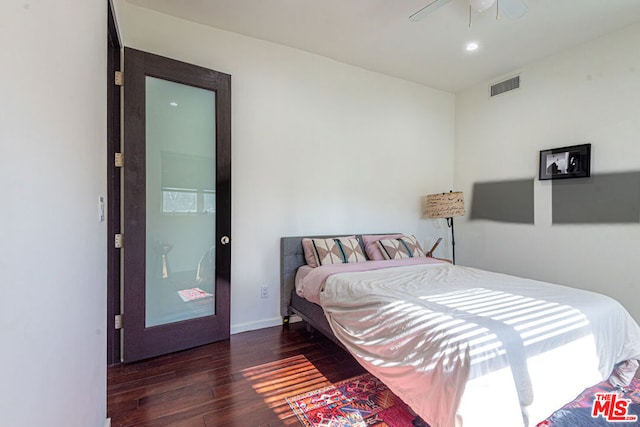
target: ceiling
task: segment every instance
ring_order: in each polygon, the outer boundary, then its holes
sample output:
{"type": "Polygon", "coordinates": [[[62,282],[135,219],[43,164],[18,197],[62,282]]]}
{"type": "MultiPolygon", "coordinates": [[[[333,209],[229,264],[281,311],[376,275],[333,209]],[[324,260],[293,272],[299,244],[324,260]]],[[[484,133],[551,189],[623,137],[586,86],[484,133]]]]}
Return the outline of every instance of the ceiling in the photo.
{"type": "Polygon", "coordinates": [[[640,0],[524,0],[530,10],[521,18],[513,21],[504,15],[496,20],[496,6],[480,14],[473,11],[469,28],[469,0],[452,0],[418,22],[410,22],[408,17],[434,0],[126,0],[130,3],[195,22],[308,51],[342,62],[451,92],[456,92],[480,82],[490,81],[513,72],[531,62],[640,21],[640,0]],[[480,46],[475,52],[467,52],[464,45],[475,40],[480,46]]]}

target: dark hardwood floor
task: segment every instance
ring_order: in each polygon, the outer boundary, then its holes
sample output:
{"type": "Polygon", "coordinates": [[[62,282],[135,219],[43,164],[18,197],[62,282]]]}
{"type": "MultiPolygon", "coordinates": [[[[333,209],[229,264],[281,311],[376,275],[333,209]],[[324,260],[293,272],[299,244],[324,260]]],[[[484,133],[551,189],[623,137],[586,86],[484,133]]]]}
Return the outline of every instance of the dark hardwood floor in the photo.
{"type": "MultiPolygon", "coordinates": [[[[363,368],[344,350],[318,333],[312,340],[301,322],[232,335],[229,340],[159,357],[136,363],[109,367],[107,374],[107,411],[114,427],[163,427],[167,426],[192,427],[258,427],[301,426],[284,398],[316,389],[365,372],[363,368]]],[[[635,375],[640,378],[640,369],[635,375]]]]}
{"type": "Polygon", "coordinates": [[[310,340],[304,322],[232,335],[229,340],[126,365],[117,365],[107,368],[107,411],[113,427],[135,426],[140,427],[162,426],[199,427],[255,427],[301,426],[284,398],[319,388],[365,372],[363,368],[344,350],[319,334],[310,340]]]}

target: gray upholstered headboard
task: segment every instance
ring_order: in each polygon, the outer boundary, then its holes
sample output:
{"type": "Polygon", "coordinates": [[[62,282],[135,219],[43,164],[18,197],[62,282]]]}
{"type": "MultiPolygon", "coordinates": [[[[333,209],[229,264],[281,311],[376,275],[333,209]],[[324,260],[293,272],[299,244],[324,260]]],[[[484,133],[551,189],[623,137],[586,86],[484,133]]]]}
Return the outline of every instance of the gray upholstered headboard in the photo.
{"type": "MultiPolygon", "coordinates": [[[[325,238],[346,236],[347,234],[316,236],[305,236],[281,237],[280,260],[280,312],[283,317],[289,315],[287,308],[290,302],[291,294],[295,287],[295,275],[298,268],[306,263],[304,256],[302,245],[302,239],[306,237],[315,238],[325,238]]],[[[362,235],[356,235],[362,246],[362,235]]],[[[396,233],[370,233],[373,234],[398,234],[396,233]]]]}
{"type": "Polygon", "coordinates": [[[302,246],[302,239],[307,237],[316,238],[340,237],[345,235],[328,235],[324,236],[305,236],[281,237],[280,266],[280,312],[283,317],[289,315],[287,308],[290,301],[291,293],[295,287],[295,275],[298,268],[306,263],[302,246]]]}

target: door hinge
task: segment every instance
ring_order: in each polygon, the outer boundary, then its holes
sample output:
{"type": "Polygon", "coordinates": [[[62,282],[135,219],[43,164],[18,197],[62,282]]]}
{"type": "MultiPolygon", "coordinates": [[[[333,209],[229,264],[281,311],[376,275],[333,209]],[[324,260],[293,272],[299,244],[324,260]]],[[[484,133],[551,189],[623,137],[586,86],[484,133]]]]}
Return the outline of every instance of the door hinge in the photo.
{"type": "Polygon", "coordinates": [[[114,156],[114,163],[115,167],[124,167],[124,154],[120,152],[116,152],[114,156]]]}
{"type": "Polygon", "coordinates": [[[114,243],[114,247],[117,248],[122,248],[123,246],[123,235],[119,233],[117,234],[115,234],[114,243]]]}
{"type": "Polygon", "coordinates": [[[121,314],[117,314],[116,316],[115,314],[114,325],[115,329],[118,330],[123,328],[123,315],[121,314]]]}
{"type": "Polygon", "coordinates": [[[124,82],[124,76],[122,72],[120,71],[115,71],[114,80],[115,85],[119,86],[123,86],[124,82]]]}

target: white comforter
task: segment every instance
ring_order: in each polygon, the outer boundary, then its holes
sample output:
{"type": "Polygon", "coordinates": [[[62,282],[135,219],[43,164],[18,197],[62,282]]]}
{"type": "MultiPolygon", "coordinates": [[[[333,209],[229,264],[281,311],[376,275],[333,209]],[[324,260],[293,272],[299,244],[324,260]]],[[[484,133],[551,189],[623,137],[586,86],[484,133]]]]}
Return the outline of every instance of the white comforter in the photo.
{"type": "Polygon", "coordinates": [[[447,427],[462,423],[464,427],[533,426],[573,399],[584,389],[610,376],[616,363],[631,359],[640,359],[640,328],[619,303],[605,296],[581,290],[448,264],[429,264],[330,275],[319,287],[319,300],[335,334],[364,367],[383,381],[433,427],[447,427]]]}

